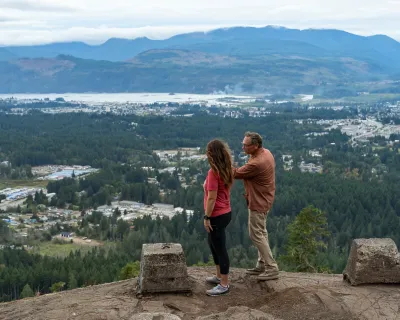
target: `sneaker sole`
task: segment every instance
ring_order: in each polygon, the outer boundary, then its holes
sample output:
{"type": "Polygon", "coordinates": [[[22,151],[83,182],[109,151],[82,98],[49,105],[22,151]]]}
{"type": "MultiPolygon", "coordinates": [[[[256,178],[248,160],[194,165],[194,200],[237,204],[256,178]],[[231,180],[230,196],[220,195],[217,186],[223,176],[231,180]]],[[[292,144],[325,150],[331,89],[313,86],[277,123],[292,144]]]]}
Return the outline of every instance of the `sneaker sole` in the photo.
{"type": "Polygon", "coordinates": [[[225,291],[227,292],[216,294],[212,294],[206,293],[207,296],[211,296],[214,297],[219,296],[226,295],[230,292],[229,291],[225,291]]]}

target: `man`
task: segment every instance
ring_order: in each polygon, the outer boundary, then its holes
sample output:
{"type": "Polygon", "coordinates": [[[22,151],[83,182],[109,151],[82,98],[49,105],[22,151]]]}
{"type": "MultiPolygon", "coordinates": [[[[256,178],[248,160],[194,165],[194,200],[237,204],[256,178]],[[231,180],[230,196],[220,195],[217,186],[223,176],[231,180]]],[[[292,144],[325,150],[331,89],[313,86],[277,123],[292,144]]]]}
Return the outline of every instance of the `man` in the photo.
{"type": "Polygon", "coordinates": [[[268,234],[266,228],[266,217],[273,204],[275,193],[275,161],[273,156],[269,150],[262,147],[262,138],[258,133],[252,132],[246,132],[243,141],[243,151],[250,156],[248,162],[243,166],[239,168],[234,168],[234,179],[243,179],[246,193],[245,196],[247,201],[249,217],[248,218],[248,225],[249,235],[253,243],[258,248],[258,261],[255,268],[247,269],[247,274],[256,275],[259,280],[271,280],[279,278],[279,271],[278,266],[272,255],[268,239],[268,234]]]}

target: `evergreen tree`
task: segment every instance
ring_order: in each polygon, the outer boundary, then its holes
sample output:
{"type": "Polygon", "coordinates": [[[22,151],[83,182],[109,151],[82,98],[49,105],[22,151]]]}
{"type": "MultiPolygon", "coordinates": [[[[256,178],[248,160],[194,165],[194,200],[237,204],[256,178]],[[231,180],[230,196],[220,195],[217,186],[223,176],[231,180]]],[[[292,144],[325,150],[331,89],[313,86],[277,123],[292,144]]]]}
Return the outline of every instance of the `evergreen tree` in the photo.
{"type": "Polygon", "coordinates": [[[33,291],[29,285],[30,284],[26,284],[23,288],[22,293],[21,291],[20,297],[21,299],[29,297],[33,297],[34,296],[34,292],[33,291]]]}
{"type": "Polygon", "coordinates": [[[122,269],[120,272],[119,277],[120,280],[124,280],[136,277],[139,275],[140,271],[140,262],[138,261],[134,261],[136,262],[131,262],[126,264],[122,269]]]}
{"type": "Polygon", "coordinates": [[[318,209],[312,206],[308,206],[301,211],[296,217],[294,221],[288,226],[288,234],[289,232],[288,242],[286,248],[287,254],[281,258],[283,262],[289,266],[293,270],[301,272],[316,272],[322,268],[316,265],[316,257],[320,249],[323,249],[327,247],[324,238],[328,236],[329,232],[327,229],[327,221],[325,213],[318,209]]]}
{"type": "Polygon", "coordinates": [[[50,291],[53,293],[61,291],[64,287],[65,286],[65,282],[60,281],[55,283],[50,287],[50,291]]]}
{"type": "Polygon", "coordinates": [[[71,272],[70,272],[68,280],[68,289],[74,289],[78,287],[78,284],[76,279],[73,273],[71,272]]]}

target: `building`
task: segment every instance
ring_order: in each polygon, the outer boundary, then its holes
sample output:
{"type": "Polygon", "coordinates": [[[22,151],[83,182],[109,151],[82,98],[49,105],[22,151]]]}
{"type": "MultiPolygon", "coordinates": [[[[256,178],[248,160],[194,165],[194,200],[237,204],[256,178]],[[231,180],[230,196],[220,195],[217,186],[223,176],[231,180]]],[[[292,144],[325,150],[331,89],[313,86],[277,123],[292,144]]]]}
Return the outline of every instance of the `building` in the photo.
{"type": "Polygon", "coordinates": [[[73,238],[73,233],[69,232],[61,232],[60,236],[64,238],[73,238]]]}

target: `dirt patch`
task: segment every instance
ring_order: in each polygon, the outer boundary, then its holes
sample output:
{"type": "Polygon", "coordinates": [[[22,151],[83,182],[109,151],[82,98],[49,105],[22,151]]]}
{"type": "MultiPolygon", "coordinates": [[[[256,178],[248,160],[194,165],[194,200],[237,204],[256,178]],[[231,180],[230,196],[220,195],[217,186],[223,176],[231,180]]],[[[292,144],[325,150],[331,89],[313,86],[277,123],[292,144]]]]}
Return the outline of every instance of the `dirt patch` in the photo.
{"type": "Polygon", "coordinates": [[[73,237],[73,243],[79,245],[96,246],[101,246],[105,243],[99,241],[85,238],[77,237],[73,237]]]}
{"type": "Polygon", "coordinates": [[[287,319],[314,319],[345,320],[360,319],[352,314],[347,308],[341,306],[338,308],[327,305],[324,302],[318,295],[315,290],[305,290],[301,288],[289,288],[279,292],[274,293],[266,300],[268,300],[265,306],[261,307],[261,311],[287,319]]]}
{"type": "Polygon", "coordinates": [[[72,240],[73,241],[72,243],[76,245],[83,246],[100,246],[104,245],[104,243],[99,241],[86,238],[73,236],[74,237],[69,238],[63,237],[61,235],[57,235],[53,237],[58,240],[64,241],[67,243],[68,243],[72,240]]]}

